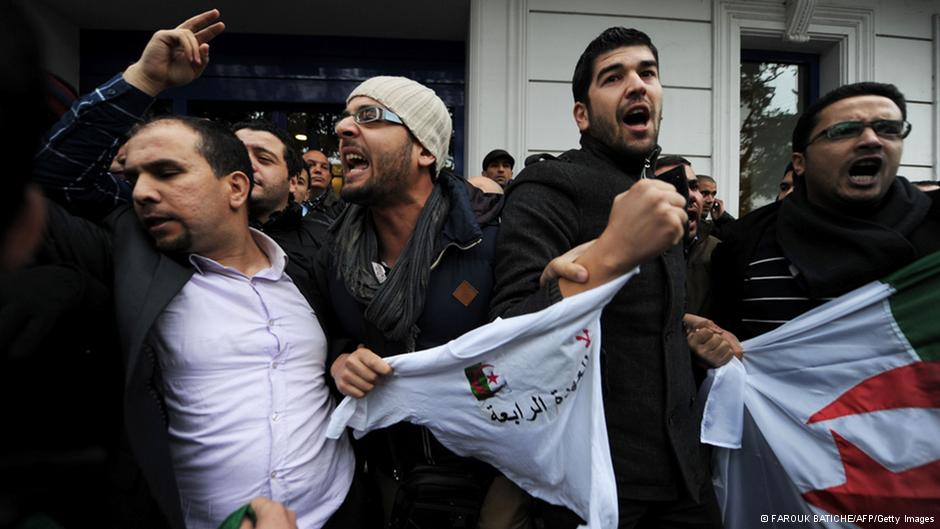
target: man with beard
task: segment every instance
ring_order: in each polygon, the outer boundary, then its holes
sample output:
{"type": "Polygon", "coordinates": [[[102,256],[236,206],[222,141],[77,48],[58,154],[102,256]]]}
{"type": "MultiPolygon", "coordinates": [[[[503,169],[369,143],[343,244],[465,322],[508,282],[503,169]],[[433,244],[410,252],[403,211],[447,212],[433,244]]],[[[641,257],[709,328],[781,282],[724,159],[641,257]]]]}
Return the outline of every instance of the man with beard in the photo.
{"type": "Polygon", "coordinates": [[[312,221],[304,216],[300,204],[291,200],[291,182],[306,173],[303,161],[286,131],[266,121],[239,122],[232,128],[246,146],[252,163],[253,177],[253,186],[249,204],[252,226],[270,236],[295,261],[305,269],[311,267],[325,234],[325,226],[312,221]]]}
{"type": "MultiPolygon", "coordinates": [[[[657,50],[644,32],[617,27],[608,29],[589,44],[577,63],[573,77],[574,117],[581,134],[581,149],[568,151],[554,160],[541,161],[526,167],[509,188],[497,250],[496,281],[492,315],[504,316],[533,312],[570,295],[565,282],[550,280],[540,287],[541,270],[555,256],[601,235],[591,252],[611,232],[634,234],[637,224],[615,222],[610,213],[620,208],[650,217],[658,212],[631,198],[651,183],[672,187],[651,179],[659,150],[657,141],[662,110],[662,97],[657,50]]],[[[640,274],[628,283],[601,314],[606,415],[612,460],[618,487],[620,527],[718,527],[720,520],[698,436],[700,419],[696,411],[692,361],[683,330],[685,267],[682,246],[675,245],[641,260],[640,274]]],[[[545,518],[547,527],[571,527],[576,521],[569,516],[553,513],[545,518]]],[[[577,262],[584,264],[587,252],[577,262]]]]}
{"type": "Polygon", "coordinates": [[[717,182],[713,177],[706,175],[698,175],[700,190],[704,200],[704,205],[703,214],[700,222],[703,235],[714,235],[721,240],[722,229],[736,219],[724,209],[724,202],[717,197],[717,182]]]}
{"type": "Polygon", "coordinates": [[[266,495],[290,507],[304,527],[355,527],[362,519],[353,479],[355,460],[347,439],[327,440],[323,432],[333,405],[325,374],[327,340],[312,305],[313,293],[307,270],[264,234],[249,227],[248,201],[252,185],[252,164],[244,144],[230,130],[208,120],[174,116],[158,117],[134,128],[127,142],[124,180],[114,179],[106,170],[110,152],[124,138],[126,120],[143,115],[161,91],[193,81],[208,64],[209,41],[225,29],[215,9],[193,17],[175,29],[155,32],[138,61],[78,102],[53,129],[36,159],[37,179],[53,198],[70,208],[101,220],[100,226],[71,215],[59,206],[50,207],[49,235],[75,258],[77,267],[111,288],[124,367],[124,404],[127,438],[150,490],[171,528],[213,528],[253,496],[266,495]]]}
{"type": "MultiPolygon", "coordinates": [[[[374,77],[360,84],[348,97],[346,112],[336,125],[345,180],[340,197],[349,204],[334,229],[329,252],[321,251],[316,269],[321,291],[328,296],[334,317],[326,319],[333,337],[346,337],[335,344],[338,354],[330,369],[340,392],[359,398],[371,389],[377,378],[391,371],[381,357],[429,348],[446,342],[485,323],[492,284],[491,258],[497,227],[479,226],[468,200],[465,184],[448,171],[441,171],[441,162],[446,158],[452,127],[447,108],[431,89],[403,77],[374,77]]],[[[479,491],[466,515],[473,523],[496,471],[479,461],[458,457],[440,444],[427,429],[404,423],[374,432],[362,440],[369,471],[379,486],[384,523],[404,519],[415,524],[423,514],[407,513],[409,506],[393,505],[403,485],[421,477],[421,471],[439,475],[457,473],[466,476],[467,488],[479,491]]],[[[505,506],[492,504],[479,515],[487,520],[505,506]]],[[[444,519],[430,521],[433,526],[448,527],[444,519]]],[[[456,497],[466,493],[455,487],[450,494],[456,497]]],[[[520,500],[511,508],[524,514],[520,500]]]]}
{"type": "MultiPolygon", "coordinates": [[[[348,338],[335,344],[338,354],[330,369],[340,392],[355,397],[364,396],[390,369],[382,357],[440,345],[488,322],[498,224],[478,222],[487,212],[472,211],[464,181],[441,168],[451,136],[451,121],[444,103],[429,89],[407,78],[377,77],[365,81],[348,96],[345,116],[336,124],[345,176],[342,198],[351,204],[337,222],[330,252],[321,252],[316,271],[321,291],[328,294],[334,314],[326,320],[334,335],[348,338]]],[[[420,527],[452,527],[461,518],[467,526],[500,527],[527,527],[528,498],[488,465],[451,454],[424,428],[402,422],[363,438],[368,465],[380,487],[385,520],[420,527]],[[434,509],[408,513],[412,505],[434,503],[431,498],[415,497],[419,481],[447,476],[451,486],[434,509]]],[[[569,295],[614,278],[671,245],[681,237],[684,199],[665,183],[649,181],[630,194],[644,213],[623,207],[629,200],[623,196],[611,215],[613,225],[631,224],[634,230],[610,230],[580,260],[591,276],[585,284],[557,280],[569,295]]]]}
{"type": "Polygon", "coordinates": [[[504,189],[508,186],[512,179],[514,163],[514,158],[506,151],[502,149],[495,149],[487,154],[484,158],[482,164],[483,171],[481,175],[490,179],[498,184],[504,189]]]}
{"type": "Polygon", "coordinates": [[[786,198],[754,211],[730,226],[713,256],[714,278],[713,288],[723,294],[715,297],[713,315],[716,323],[746,339],[769,331],[826,301],[886,275],[940,248],[940,212],[935,193],[925,194],[897,173],[905,139],[912,129],[906,119],[906,100],[894,85],[866,82],[839,87],[814,102],[800,117],[792,134],[792,160],[794,171],[794,191],[786,198]]]}

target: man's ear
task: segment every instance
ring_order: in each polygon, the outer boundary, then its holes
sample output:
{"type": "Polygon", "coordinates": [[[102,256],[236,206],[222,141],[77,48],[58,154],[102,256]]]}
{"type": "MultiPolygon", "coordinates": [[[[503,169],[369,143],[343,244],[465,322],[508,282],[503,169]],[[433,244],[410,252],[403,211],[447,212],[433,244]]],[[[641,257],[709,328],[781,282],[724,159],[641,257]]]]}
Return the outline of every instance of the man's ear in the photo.
{"type": "Polygon", "coordinates": [[[417,158],[419,167],[428,168],[436,162],[436,158],[429,150],[422,146],[420,146],[420,151],[417,158]]]}
{"type": "Polygon", "coordinates": [[[805,175],[805,154],[798,152],[792,152],[791,159],[795,173],[801,175],[805,175]]]}
{"type": "Polygon", "coordinates": [[[585,103],[580,102],[576,102],[574,106],[573,113],[574,118],[578,127],[581,132],[585,132],[590,126],[588,109],[585,103]]]}
{"type": "Polygon", "coordinates": [[[299,185],[298,178],[299,175],[289,176],[289,192],[292,194],[296,191],[299,185]]]}
{"type": "Polygon", "coordinates": [[[227,183],[229,194],[230,207],[234,210],[240,209],[248,202],[251,185],[250,177],[241,171],[235,171],[223,177],[227,183]]]}

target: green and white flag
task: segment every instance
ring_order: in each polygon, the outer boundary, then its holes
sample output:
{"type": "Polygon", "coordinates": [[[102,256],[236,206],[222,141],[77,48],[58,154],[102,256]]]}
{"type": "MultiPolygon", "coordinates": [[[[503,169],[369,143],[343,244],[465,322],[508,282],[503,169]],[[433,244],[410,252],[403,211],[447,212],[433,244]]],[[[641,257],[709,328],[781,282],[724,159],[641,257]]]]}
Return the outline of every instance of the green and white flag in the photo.
{"type": "Polygon", "coordinates": [[[714,478],[727,529],[818,527],[940,527],[940,252],[913,263],[881,281],[868,284],[799,317],[773,331],[744,342],[744,362],[734,361],[713,372],[702,424],[702,442],[716,446],[714,478]]]}

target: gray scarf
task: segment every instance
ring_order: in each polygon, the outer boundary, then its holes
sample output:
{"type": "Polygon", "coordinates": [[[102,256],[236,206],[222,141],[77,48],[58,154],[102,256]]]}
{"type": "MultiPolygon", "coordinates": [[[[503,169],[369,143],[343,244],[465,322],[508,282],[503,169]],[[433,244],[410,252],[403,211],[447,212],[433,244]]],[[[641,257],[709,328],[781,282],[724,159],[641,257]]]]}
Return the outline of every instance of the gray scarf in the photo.
{"type": "Polygon", "coordinates": [[[404,341],[407,351],[414,351],[416,340],[420,330],[415,324],[423,309],[432,264],[436,254],[438,237],[450,209],[450,198],[443,193],[441,183],[437,182],[423,208],[413,232],[401,255],[384,282],[380,283],[373,270],[373,263],[380,262],[378,244],[369,208],[356,204],[350,204],[334,239],[334,251],[338,274],[353,297],[365,305],[364,318],[376,326],[389,340],[404,341]]]}

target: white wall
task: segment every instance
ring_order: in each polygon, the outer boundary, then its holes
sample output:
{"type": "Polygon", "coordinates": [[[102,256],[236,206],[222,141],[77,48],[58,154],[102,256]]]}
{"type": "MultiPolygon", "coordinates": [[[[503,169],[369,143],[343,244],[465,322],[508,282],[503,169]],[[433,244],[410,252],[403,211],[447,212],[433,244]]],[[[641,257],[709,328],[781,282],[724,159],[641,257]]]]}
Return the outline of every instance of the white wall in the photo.
{"type": "MultiPolygon", "coordinates": [[[[785,22],[785,2],[764,0],[662,0],[658,2],[631,0],[474,0],[477,20],[507,18],[506,9],[514,13],[516,34],[524,33],[524,40],[487,46],[481,62],[495,61],[500,67],[509,66],[500,56],[513,56],[522,73],[478,69],[472,60],[476,39],[488,33],[470,33],[469,93],[485,106],[493,99],[497,107],[512,92],[522,97],[524,112],[507,118],[505,110],[479,112],[471,115],[467,158],[471,167],[491,148],[507,146],[520,161],[523,153],[558,152],[577,147],[578,133],[572,117],[573,100],[569,83],[578,57],[589,41],[611,25],[634,26],[648,33],[659,48],[664,95],[664,116],[660,142],[666,152],[690,156],[698,172],[716,175],[730,202],[737,202],[737,118],[737,85],[734,68],[720,69],[719,65],[739,64],[738,58],[742,23],[727,18],[727,6],[754,11],[754,34],[776,39],[782,49],[799,50],[801,44],[785,43],[781,38],[785,22]],[[505,85],[505,79],[516,78],[521,88],[505,85]],[[517,127],[511,132],[500,131],[498,127],[517,127]],[[727,45],[736,38],[736,47],[727,45]],[[725,170],[733,160],[733,170],[725,170]]],[[[839,70],[822,73],[828,84],[872,80],[895,83],[909,99],[909,118],[915,129],[906,142],[901,174],[917,179],[934,178],[940,161],[940,90],[933,79],[940,78],[940,0],[819,0],[810,29],[814,42],[804,45],[805,49],[827,50],[822,67],[839,70]]]]}
{"type": "Polygon", "coordinates": [[[900,173],[914,180],[935,179],[940,171],[937,166],[940,147],[940,124],[936,123],[937,91],[936,79],[940,76],[936,65],[939,43],[934,29],[935,17],[940,15],[940,2],[923,0],[880,0],[876,6],[876,30],[875,81],[894,83],[904,93],[908,103],[908,119],[913,125],[912,133],[906,140],[900,173]]]}
{"type": "MultiPolygon", "coordinates": [[[[692,0],[674,11],[690,18],[680,19],[652,18],[660,13],[661,5],[651,5],[650,16],[641,18],[635,10],[628,16],[606,14],[602,15],[565,13],[541,11],[531,12],[528,18],[528,82],[529,106],[526,145],[527,153],[544,152],[559,152],[577,146],[579,135],[572,116],[573,102],[571,78],[577,60],[586,45],[604,29],[616,25],[640,28],[657,44],[661,63],[660,74],[664,89],[664,115],[660,140],[665,152],[697,157],[705,167],[711,155],[711,48],[699,43],[710,41],[711,26],[701,2],[692,0]]],[[[697,166],[699,171],[708,172],[697,166]]]]}

